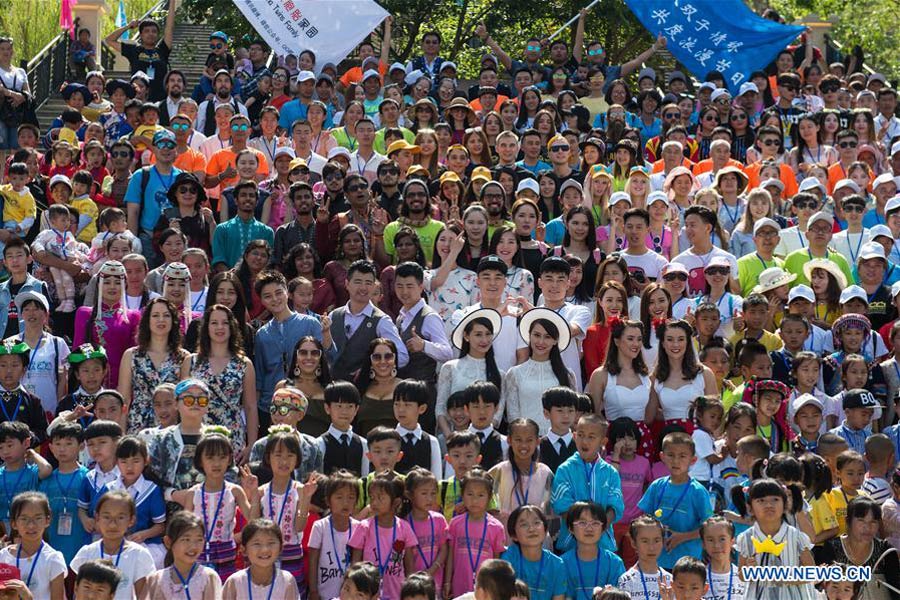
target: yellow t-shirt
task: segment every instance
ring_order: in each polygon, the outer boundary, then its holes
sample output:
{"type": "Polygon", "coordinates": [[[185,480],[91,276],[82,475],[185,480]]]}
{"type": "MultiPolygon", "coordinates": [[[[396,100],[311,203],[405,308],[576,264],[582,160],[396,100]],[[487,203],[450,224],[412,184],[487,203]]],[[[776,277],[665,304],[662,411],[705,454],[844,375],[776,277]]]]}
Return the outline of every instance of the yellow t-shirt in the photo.
{"type": "Polygon", "coordinates": [[[20,226],[23,231],[26,231],[33,223],[36,217],[36,204],[34,198],[26,186],[23,194],[14,191],[11,184],[0,185],[0,193],[4,200],[2,218],[4,222],[14,222],[20,226]]]}
{"type": "MultiPolygon", "coordinates": [[[[158,125],[139,125],[132,134],[132,138],[135,137],[142,136],[152,140],[153,137],[156,132],[164,129],[162,126],[157,124],[158,125]]],[[[146,150],[148,146],[142,142],[134,142],[135,150],[139,152],[146,150]]]]}
{"type": "MultiPolygon", "coordinates": [[[[779,350],[783,347],[783,343],[780,337],[768,331],[763,330],[762,334],[758,340],[765,347],[767,351],[771,352],[779,350]]],[[[744,332],[736,332],[730,337],[729,341],[734,347],[737,343],[737,342],[744,338],[744,332]]]]}
{"type": "Polygon", "coordinates": [[[67,142],[76,149],[80,146],[79,141],[77,136],[77,132],[65,126],[59,128],[57,141],[63,141],[67,142]]]}
{"type": "Polygon", "coordinates": [[[93,239],[97,234],[97,227],[96,222],[99,212],[96,203],[88,196],[71,199],[70,205],[78,211],[79,215],[79,227],[85,222],[85,216],[91,220],[84,225],[76,236],[77,240],[89,245],[93,239]]]}
{"type": "Polygon", "coordinates": [[[847,494],[840,487],[836,487],[822,496],[827,499],[827,501],[835,515],[839,531],[838,535],[844,535],[847,531],[846,521],[847,511],[847,506],[850,500],[860,495],[867,495],[862,490],[856,494],[847,494]]]}
{"type": "Polygon", "coordinates": [[[835,513],[828,501],[827,493],[817,498],[809,501],[810,509],[810,517],[817,535],[825,531],[835,528],[839,526],[835,513]]]}

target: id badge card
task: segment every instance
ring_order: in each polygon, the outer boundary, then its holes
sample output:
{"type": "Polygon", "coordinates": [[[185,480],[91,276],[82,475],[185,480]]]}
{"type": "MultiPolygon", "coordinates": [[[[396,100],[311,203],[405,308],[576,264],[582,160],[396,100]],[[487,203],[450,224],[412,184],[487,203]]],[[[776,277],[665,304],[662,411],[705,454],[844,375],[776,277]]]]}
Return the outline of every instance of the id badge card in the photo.
{"type": "Polygon", "coordinates": [[[155,78],[155,65],[152,64],[147,68],[146,73],[148,77],[151,81],[155,78]]]}
{"type": "Polygon", "coordinates": [[[57,535],[64,536],[68,536],[72,534],[73,520],[73,515],[67,512],[63,512],[59,515],[57,527],[57,535]]]}

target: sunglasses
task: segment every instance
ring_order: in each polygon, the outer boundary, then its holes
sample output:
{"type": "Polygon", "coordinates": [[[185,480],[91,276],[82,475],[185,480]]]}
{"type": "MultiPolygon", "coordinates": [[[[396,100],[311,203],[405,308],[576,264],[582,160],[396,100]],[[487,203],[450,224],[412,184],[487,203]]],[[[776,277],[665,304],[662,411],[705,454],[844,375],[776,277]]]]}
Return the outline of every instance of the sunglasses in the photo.
{"type": "Polygon", "coordinates": [[[131,158],[131,153],[127,151],[114,151],[112,152],[111,153],[111,157],[114,158],[131,158]]]}
{"type": "Polygon", "coordinates": [[[293,173],[298,173],[304,175],[308,175],[310,171],[309,170],[308,168],[304,167],[297,167],[290,172],[293,173]]]}
{"type": "Polygon", "coordinates": [[[389,361],[393,361],[396,356],[392,353],[388,352],[389,353],[375,353],[371,355],[371,360],[374,362],[389,361]]]}
{"type": "Polygon", "coordinates": [[[592,50],[588,50],[588,55],[591,56],[597,56],[602,55],[604,51],[603,50],[602,48],[592,50]]]}
{"type": "Polygon", "coordinates": [[[746,114],[735,113],[730,116],[730,120],[733,121],[744,120],[748,119],[746,114]]]}
{"type": "Polygon", "coordinates": [[[393,168],[386,168],[380,172],[384,175],[399,175],[399,169],[393,168]]]}
{"type": "Polygon", "coordinates": [[[187,131],[191,128],[189,124],[178,123],[174,123],[170,125],[170,126],[173,131],[187,131]]]}
{"type": "Polygon", "coordinates": [[[195,195],[199,192],[196,187],[192,185],[183,185],[185,186],[180,186],[177,190],[178,193],[187,194],[191,194],[195,195]]]}
{"type": "Polygon", "coordinates": [[[341,173],[332,173],[324,177],[325,182],[332,181],[338,181],[343,179],[344,175],[341,173]]]}
{"type": "Polygon", "coordinates": [[[727,98],[723,97],[722,98],[718,98],[714,103],[722,105],[726,105],[731,102],[731,98],[727,98]]]}
{"type": "Polygon", "coordinates": [[[806,208],[815,209],[818,207],[818,203],[814,201],[808,200],[801,200],[793,204],[798,209],[804,209],[806,208]]]}
{"type": "Polygon", "coordinates": [[[783,85],[779,87],[781,87],[788,91],[793,92],[795,93],[799,91],[800,88],[798,86],[790,85],[783,85]]]}
{"type": "Polygon", "coordinates": [[[571,148],[567,145],[554,145],[550,147],[551,152],[568,152],[571,148]]]}
{"type": "Polygon", "coordinates": [[[724,267],[712,267],[705,270],[706,275],[716,276],[719,275],[719,276],[728,275],[730,272],[730,268],[724,267]]]}
{"type": "Polygon", "coordinates": [[[539,52],[541,49],[540,45],[527,45],[526,49],[531,52],[539,52]]]}
{"type": "Polygon", "coordinates": [[[280,414],[282,416],[287,416],[291,411],[296,410],[300,411],[293,406],[285,405],[277,405],[272,404],[269,409],[269,413],[272,415],[280,414]]]}
{"type": "Polygon", "coordinates": [[[865,210],[864,206],[855,203],[853,204],[848,204],[843,206],[844,213],[851,212],[863,214],[865,210]]]}
{"type": "Polygon", "coordinates": [[[357,184],[359,185],[352,185],[347,188],[347,191],[352,193],[367,189],[367,186],[362,184],[357,184]]]}
{"type": "Polygon", "coordinates": [[[855,148],[858,146],[858,142],[854,141],[849,141],[851,142],[841,142],[837,145],[843,149],[851,148],[855,148]]]}
{"type": "Polygon", "coordinates": [[[768,139],[764,140],[759,141],[762,145],[770,147],[779,145],[779,140],[773,139],[768,139]]]}
{"type": "Polygon", "coordinates": [[[666,119],[676,119],[681,117],[679,116],[681,116],[679,112],[667,112],[669,113],[664,113],[663,117],[666,119]]]}
{"type": "Polygon", "coordinates": [[[554,80],[565,80],[567,76],[565,74],[561,73],[557,73],[552,76],[554,80]]]}
{"type": "Polygon", "coordinates": [[[245,124],[241,124],[239,125],[235,124],[231,126],[231,130],[235,132],[244,132],[248,131],[249,127],[249,125],[245,124]]]}
{"type": "Polygon", "coordinates": [[[220,43],[216,44],[212,43],[210,43],[210,48],[213,49],[220,49],[224,48],[224,44],[220,43]]]}
{"type": "Polygon", "coordinates": [[[718,121],[718,116],[716,115],[714,115],[710,114],[712,115],[708,115],[702,120],[707,121],[718,121]]]}
{"type": "Polygon", "coordinates": [[[820,87],[822,93],[830,93],[837,92],[840,88],[840,86],[835,84],[827,84],[820,87]]]}
{"type": "Polygon", "coordinates": [[[187,395],[181,397],[181,401],[183,402],[186,407],[192,407],[195,403],[200,407],[207,407],[209,403],[209,396],[199,396],[187,395]]]}
{"type": "Polygon", "coordinates": [[[663,276],[663,280],[668,282],[672,282],[677,280],[686,282],[688,278],[687,274],[680,273],[670,273],[672,274],[667,274],[663,276]]]}
{"type": "Polygon", "coordinates": [[[175,142],[174,142],[166,140],[155,144],[156,147],[162,149],[174,149],[176,146],[175,142]]]}

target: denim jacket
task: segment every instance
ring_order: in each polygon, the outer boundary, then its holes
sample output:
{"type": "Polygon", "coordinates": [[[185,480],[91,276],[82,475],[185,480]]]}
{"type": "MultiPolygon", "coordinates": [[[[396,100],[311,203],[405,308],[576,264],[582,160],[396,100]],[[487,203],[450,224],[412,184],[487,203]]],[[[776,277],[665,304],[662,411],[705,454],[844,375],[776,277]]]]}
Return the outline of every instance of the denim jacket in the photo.
{"type": "MultiPolygon", "coordinates": [[[[6,329],[8,321],[8,311],[6,310],[13,299],[11,296],[11,279],[0,284],[0,337],[6,329]]],[[[51,300],[44,282],[36,278],[29,274],[26,274],[26,280],[19,293],[31,291],[36,292],[45,296],[49,302],[51,300]]],[[[24,331],[24,322],[19,319],[19,335],[24,331]]]]}

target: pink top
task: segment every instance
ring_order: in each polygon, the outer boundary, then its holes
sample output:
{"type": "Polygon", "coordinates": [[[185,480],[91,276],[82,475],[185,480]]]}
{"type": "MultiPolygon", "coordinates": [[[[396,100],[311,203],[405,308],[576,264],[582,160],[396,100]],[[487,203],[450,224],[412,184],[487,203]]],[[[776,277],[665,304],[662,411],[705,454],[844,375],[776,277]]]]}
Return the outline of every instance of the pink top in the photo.
{"type": "Polygon", "coordinates": [[[140,311],[115,309],[111,310],[104,304],[102,313],[95,322],[90,341],[86,337],[88,323],[93,309],[89,307],[79,307],[76,312],[73,351],[80,345],[89,341],[95,346],[102,346],[106,351],[109,367],[107,376],[103,387],[113,389],[117,387],[121,358],[126,349],[136,346],[136,337],[141,316],[140,311]]]}
{"type": "Polygon", "coordinates": [[[670,472],[664,463],[660,461],[653,464],[651,471],[651,476],[654,481],[660,478],[670,476],[670,472]]]}
{"type": "MultiPolygon", "coordinates": [[[[418,541],[418,547],[412,551],[416,556],[415,569],[417,571],[429,569],[438,556],[441,549],[448,541],[449,534],[448,525],[444,516],[441,512],[430,511],[428,519],[421,521],[414,521],[411,515],[407,518],[418,541]]],[[[444,573],[442,567],[434,572],[435,590],[442,590],[444,573]]]]}
{"type": "Polygon", "coordinates": [[[484,520],[475,521],[467,520],[467,514],[461,514],[452,519],[449,528],[450,546],[449,550],[453,557],[453,567],[451,590],[451,597],[457,597],[474,590],[474,578],[478,569],[486,560],[497,557],[505,550],[506,532],[501,522],[489,514],[484,515],[487,520],[486,528],[484,520]]]}
{"type": "Polygon", "coordinates": [[[618,469],[621,481],[621,487],[625,506],[625,510],[619,522],[629,523],[643,512],[636,506],[643,495],[645,489],[653,480],[650,463],[646,457],[640,455],[636,455],[631,461],[621,461],[618,469]]]}
{"type": "Polygon", "coordinates": [[[233,574],[225,581],[222,597],[232,598],[236,600],[250,600],[271,598],[281,600],[299,600],[299,595],[296,580],[289,572],[282,570],[276,570],[274,584],[260,586],[252,583],[248,589],[248,570],[244,569],[233,574]],[[248,592],[252,591],[252,597],[248,592]]]}
{"type": "Polygon", "coordinates": [[[222,499],[222,492],[205,492],[202,483],[194,487],[193,500],[193,512],[199,516],[204,521],[204,527],[208,532],[211,527],[210,542],[234,542],[233,532],[235,527],[236,502],[232,491],[237,485],[225,482],[226,490],[222,499]]]}
{"type": "Polygon", "coordinates": [[[358,527],[353,528],[349,544],[352,549],[362,550],[362,560],[371,562],[377,566],[382,575],[381,599],[386,600],[395,600],[400,597],[400,591],[405,575],[403,560],[405,552],[419,543],[408,522],[397,517],[394,518],[394,526],[390,528],[379,527],[375,523],[375,516],[360,523],[358,527]]]}
{"type": "Polygon", "coordinates": [[[282,532],[284,545],[298,545],[301,541],[302,531],[298,534],[296,526],[297,511],[299,500],[299,494],[296,483],[292,480],[286,494],[271,493],[271,484],[266,484],[260,487],[260,501],[263,517],[271,520],[277,524],[282,532]]]}
{"type": "MultiPolygon", "coordinates": [[[[152,600],[170,600],[185,596],[184,586],[178,578],[172,566],[156,571],[147,577],[147,599],[152,600]]],[[[217,600],[222,597],[221,590],[222,586],[219,576],[213,569],[198,564],[188,584],[191,599],[204,600],[217,600]]],[[[187,578],[187,573],[181,573],[183,577],[187,578]]]]}

